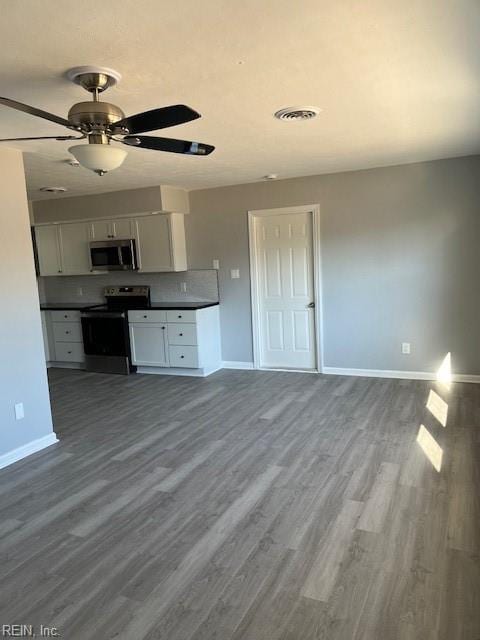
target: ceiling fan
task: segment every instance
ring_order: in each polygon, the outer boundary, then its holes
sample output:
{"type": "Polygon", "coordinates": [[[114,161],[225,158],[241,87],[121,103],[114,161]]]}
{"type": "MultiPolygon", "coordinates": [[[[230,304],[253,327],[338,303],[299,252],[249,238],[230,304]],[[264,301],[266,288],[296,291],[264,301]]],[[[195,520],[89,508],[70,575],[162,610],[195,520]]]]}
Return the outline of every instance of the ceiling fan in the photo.
{"type": "Polygon", "coordinates": [[[121,165],[127,154],[124,149],[111,145],[112,141],[142,148],[191,155],[206,156],[214,150],[213,146],[197,142],[152,136],[136,135],[142,133],[179,125],[200,118],[200,114],[189,107],[181,104],[159,108],[126,117],[122,110],[116,105],[99,100],[99,94],[115,84],[121,79],[121,75],[112,69],[93,66],[83,66],[70,69],[67,73],[68,78],[92,94],[94,100],[74,104],[69,111],[66,119],[5,97],[0,97],[0,104],[4,105],[64,126],[81,135],[46,136],[0,139],[0,142],[51,139],[62,141],[88,139],[88,144],[74,145],[68,149],[80,164],[101,176],[121,165]]]}

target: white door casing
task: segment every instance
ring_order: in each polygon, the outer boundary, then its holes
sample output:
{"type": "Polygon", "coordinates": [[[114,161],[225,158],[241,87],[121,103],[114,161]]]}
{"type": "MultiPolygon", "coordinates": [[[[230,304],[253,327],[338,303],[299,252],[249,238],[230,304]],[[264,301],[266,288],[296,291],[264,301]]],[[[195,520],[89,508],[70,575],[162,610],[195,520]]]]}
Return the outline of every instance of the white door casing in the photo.
{"type": "Polygon", "coordinates": [[[254,335],[254,361],[255,367],[309,370],[321,369],[319,307],[320,297],[318,225],[318,207],[305,206],[273,210],[249,212],[252,291],[252,315],[254,335]],[[311,307],[317,301],[317,309],[311,307]]]}

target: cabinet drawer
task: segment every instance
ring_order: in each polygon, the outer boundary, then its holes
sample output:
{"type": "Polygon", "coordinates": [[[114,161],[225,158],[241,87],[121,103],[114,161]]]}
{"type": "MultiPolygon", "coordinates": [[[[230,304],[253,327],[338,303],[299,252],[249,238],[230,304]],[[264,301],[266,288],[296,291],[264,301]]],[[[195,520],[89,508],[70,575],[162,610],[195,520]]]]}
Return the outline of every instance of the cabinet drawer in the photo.
{"type": "Polygon", "coordinates": [[[177,346],[173,345],[169,347],[169,354],[170,366],[173,367],[198,368],[198,350],[196,346],[177,346]]]}
{"type": "Polygon", "coordinates": [[[82,343],[82,332],[80,323],[66,322],[53,322],[52,325],[53,329],[53,333],[55,342],[69,342],[82,343]]]}
{"type": "Polygon", "coordinates": [[[167,310],[167,321],[170,323],[196,323],[196,310],[167,310]]]}
{"type": "Polygon", "coordinates": [[[83,343],[74,342],[70,343],[66,342],[59,342],[55,344],[55,357],[56,361],[63,362],[83,362],[85,358],[84,357],[83,343]]]}
{"type": "Polygon", "coordinates": [[[196,325],[192,323],[188,324],[184,323],[168,323],[168,341],[170,345],[197,345],[197,329],[196,325]]]}
{"type": "Polygon", "coordinates": [[[52,321],[57,322],[80,322],[80,311],[76,310],[53,310],[50,312],[52,321]]]}
{"type": "Polygon", "coordinates": [[[166,322],[167,318],[167,313],[163,310],[129,310],[128,313],[128,318],[129,322],[134,323],[159,323],[166,322]]]}

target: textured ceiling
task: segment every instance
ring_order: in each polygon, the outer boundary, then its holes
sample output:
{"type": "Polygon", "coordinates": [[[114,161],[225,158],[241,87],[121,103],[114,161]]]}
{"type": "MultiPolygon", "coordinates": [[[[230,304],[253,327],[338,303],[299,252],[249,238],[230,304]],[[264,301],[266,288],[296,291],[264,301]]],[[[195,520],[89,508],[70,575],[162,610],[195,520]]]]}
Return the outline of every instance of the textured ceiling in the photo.
{"type": "MultiPolygon", "coordinates": [[[[17,0],[2,3],[0,78],[0,94],[65,116],[71,104],[89,97],[81,88],[68,82],[63,73],[70,67],[89,63],[113,67],[123,75],[123,82],[103,95],[129,114],[181,101],[202,112],[203,119],[158,133],[211,143],[218,149],[208,157],[188,157],[131,148],[124,166],[101,178],[82,168],[66,165],[68,142],[7,143],[24,151],[30,199],[42,199],[39,187],[53,184],[67,187],[71,195],[170,183],[190,189],[254,181],[272,172],[281,178],[471,154],[480,151],[480,48],[480,3],[476,0],[366,0],[304,0],[298,4],[289,0],[184,0],[174,3],[161,0],[61,0],[17,0]],[[279,122],[271,116],[280,107],[299,104],[318,105],[323,111],[316,120],[304,122],[279,122]]],[[[69,132],[61,127],[0,106],[0,137],[65,134],[69,132]]]]}

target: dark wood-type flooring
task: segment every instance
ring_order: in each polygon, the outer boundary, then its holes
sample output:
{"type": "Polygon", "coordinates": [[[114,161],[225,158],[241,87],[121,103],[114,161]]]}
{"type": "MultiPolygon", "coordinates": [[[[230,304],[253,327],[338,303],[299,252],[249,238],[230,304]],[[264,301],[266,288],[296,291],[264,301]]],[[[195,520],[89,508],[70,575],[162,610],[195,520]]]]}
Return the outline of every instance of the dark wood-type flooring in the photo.
{"type": "Polygon", "coordinates": [[[67,640],[315,640],[480,640],[480,385],[452,384],[450,390],[438,383],[254,371],[222,371],[206,379],[145,375],[124,377],[65,370],[49,370],[55,428],[61,442],[0,472],[0,624],[56,625],[67,640]]]}

